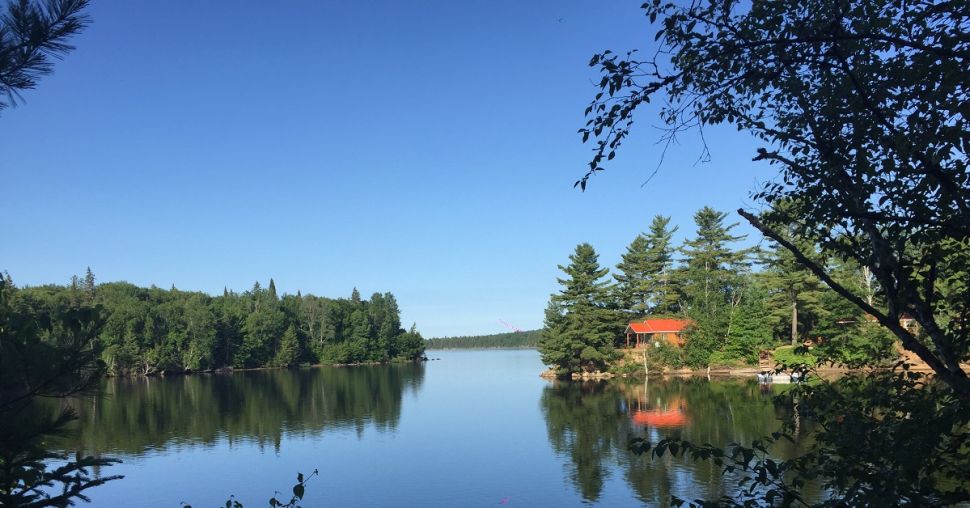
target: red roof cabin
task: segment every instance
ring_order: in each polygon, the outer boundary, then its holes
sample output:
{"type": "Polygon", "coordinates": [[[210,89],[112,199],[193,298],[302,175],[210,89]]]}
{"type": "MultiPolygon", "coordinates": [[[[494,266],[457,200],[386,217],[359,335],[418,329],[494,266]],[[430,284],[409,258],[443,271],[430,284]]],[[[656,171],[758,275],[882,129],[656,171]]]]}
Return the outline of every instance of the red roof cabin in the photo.
{"type": "Polygon", "coordinates": [[[673,345],[680,347],[684,345],[683,331],[689,326],[689,321],[681,319],[646,319],[640,322],[630,322],[626,329],[626,347],[630,347],[631,339],[635,339],[635,348],[645,347],[650,344],[657,341],[664,340],[673,345]]]}

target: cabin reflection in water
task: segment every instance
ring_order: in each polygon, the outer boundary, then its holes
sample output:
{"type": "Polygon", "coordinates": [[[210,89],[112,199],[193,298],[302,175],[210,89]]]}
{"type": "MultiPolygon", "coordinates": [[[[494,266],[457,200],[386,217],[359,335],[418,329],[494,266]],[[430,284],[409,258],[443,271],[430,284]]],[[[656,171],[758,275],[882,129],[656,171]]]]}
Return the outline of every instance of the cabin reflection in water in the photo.
{"type": "Polygon", "coordinates": [[[643,387],[634,388],[632,395],[628,391],[627,404],[631,421],[636,425],[655,428],[677,428],[685,426],[689,421],[686,411],[686,405],[679,394],[667,394],[650,399],[649,386],[646,382],[643,387]]]}

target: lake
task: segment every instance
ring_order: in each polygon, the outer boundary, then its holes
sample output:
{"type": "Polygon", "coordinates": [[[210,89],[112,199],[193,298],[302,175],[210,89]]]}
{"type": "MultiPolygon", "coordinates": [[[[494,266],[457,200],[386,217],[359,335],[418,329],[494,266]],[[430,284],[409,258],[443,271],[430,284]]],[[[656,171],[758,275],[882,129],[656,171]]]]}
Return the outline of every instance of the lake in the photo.
{"type": "MultiPolygon", "coordinates": [[[[102,470],[103,474],[124,474],[125,478],[89,491],[94,506],[177,507],[183,501],[200,508],[221,505],[232,493],[248,507],[263,507],[275,490],[288,493],[298,472],[320,471],[307,487],[305,506],[383,507],[388,506],[454,507],[461,506],[633,506],[666,504],[670,495],[713,498],[731,490],[735,483],[710,464],[638,457],[625,450],[630,437],[678,435],[699,442],[721,444],[758,437],[777,430],[782,412],[753,380],[652,379],[648,382],[551,383],[537,376],[544,369],[535,350],[488,350],[484,351],[428,351],[433,360],[422,364],[320,368],[152,378],[107,380],[102,395],[80,402],[76,434],[59,447],[123,459],[124,463],[102,470]]],[[[777,451],[782,456],[792,453],[790,446],[777,451]]]]}

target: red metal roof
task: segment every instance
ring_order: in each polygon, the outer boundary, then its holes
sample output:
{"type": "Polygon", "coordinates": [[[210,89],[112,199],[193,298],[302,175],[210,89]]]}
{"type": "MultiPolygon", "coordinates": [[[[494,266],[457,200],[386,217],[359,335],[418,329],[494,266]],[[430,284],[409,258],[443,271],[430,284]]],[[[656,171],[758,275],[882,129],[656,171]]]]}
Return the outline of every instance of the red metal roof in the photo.
{"type": "Polygon", "coordinates": [[[628,325],[635,333],[659,333],[682,332],[689,324],[688,320],[674,319],[647,319],[641,322],[633,322],[628,325]]]}

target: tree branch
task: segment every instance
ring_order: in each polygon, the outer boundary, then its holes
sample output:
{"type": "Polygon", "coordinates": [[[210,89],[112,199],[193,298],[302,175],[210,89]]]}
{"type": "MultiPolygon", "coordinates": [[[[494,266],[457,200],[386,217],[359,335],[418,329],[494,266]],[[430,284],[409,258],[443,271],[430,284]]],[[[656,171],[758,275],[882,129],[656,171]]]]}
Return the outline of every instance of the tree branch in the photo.
{"type": "Polygon", "coordinates": [[[823,268],[810,259],[793,244],[761,222],[758,217],[742,209],[738,209],[737,213],[746,219],[751,225],[786,249],[793,254],[798,262],[813,273],[841,296],[875,318],[885,327],[891,331],[899,338],[906,349],[915,353],[925,362],[945,381],[949,384],[962,399],[970,399],[970,386],[967,382],[966,374],[961,370],[957,372],[951,371],[931,350],[921,343],[895,319],[878,310],[837,282],[829,276],[823,268]]]}

